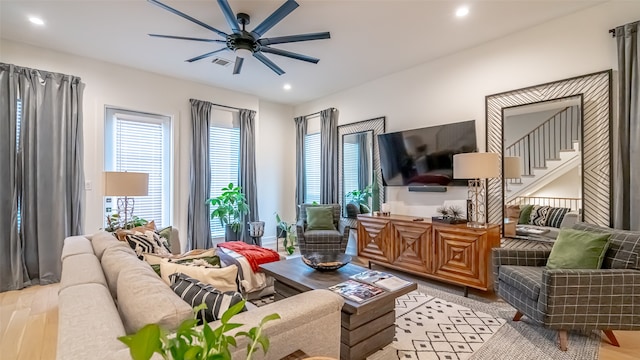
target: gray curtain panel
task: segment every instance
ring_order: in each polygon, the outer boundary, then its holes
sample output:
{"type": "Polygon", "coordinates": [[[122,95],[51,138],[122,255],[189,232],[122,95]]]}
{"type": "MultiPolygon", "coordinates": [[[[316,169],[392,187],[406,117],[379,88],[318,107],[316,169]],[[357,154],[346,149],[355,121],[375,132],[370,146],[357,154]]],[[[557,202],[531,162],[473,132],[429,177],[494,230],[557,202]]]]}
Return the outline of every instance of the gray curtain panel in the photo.
{"type": "Polygon", "coordinates": [[[295,194],[296,210],[296,215],[298,214],[299,206],[304,203],[305,193],[305,181],[306,183],[305,169],[304,148],[305,138],[307,131],[307,121],[305,116],[295,117],[296,133],[296,190],[295,194]]]}
{"type": "MultiPolygon", "coordinates": [[[[84,186],[83,157],[82,96],[84,85],[78,77],[2,64],[2,72],[8,71],[11,80],[6,93],[2,88],[3,97],[14,105],[18,98],[22,105],[17,151],[14,155],[9,154],[16,162],[3,170],[13,168],[15,183],[11,192],[17,187],[17,197],[20,205],[20,227],[18,236],[13,235],[16,212],[10,215],[8,242],[9,251],[1,254],[3,264],[11,263],[10,275],[18,277],[5,282],[4,274],[0,287],[4,290],[26,286],[30,278],[32,284],[48,284],[60,281],[61,265],[60,258],[63,241],[65,237],[84,233],[83,220],[84,186]],[[24,267],[29,277],[24,278],[24,267]]],[[[14,141],[2,141],[3,157],[5,147],[16,146],[14,141]]],[[[15,119],[15,108],[9,107],[9,116],[15,119]]],[[[15,203],[16,196],[12,195],[8,202],[15,203]]],[[[14,131],[7,136],[17,136],[14,131]]],[[[3,130],[2,138],[7,137],[3,130]]],[[[3,80],[3,87],[8,84],[3,80]]],[[[11,208],[17,210],[12,203],[11,208]]]]}
{"type": "Polygon", "coordinates": [[[15,290],[28,286],[30,282],[24,259],[22,243],[18,231],[18,223],[19,175],[17,147],[17,119],[18,75],[14,66],[6,64],[0,64],[0,169],[3,169],[4,176],[0,176],[0,222],[0,270],[0,291],[15,290]]]}
{"type": "Polygon", "coordinates": [[[192,129],[192,147],[190,175],[190,188],[188,208],[186,250],[199,249],[207,249],[213,247],[210,228],[210,208],[209,203],[205,201],[210,197],[211,175],[209,152],[209,132],[212,103],[194,99],[190,99],[191,107],[192,129]]]}
{"type": "Polygon", "coordinates": [[[327,204],[339,203],[338,174],[338,133],[337,129],[338,117],[338,111],[332,108],[321,111],[320,115],[321,121],[321,176],[320,203],[327,204]]]}
{"type": "Polygon", "coordinates": [[[240,126],[240,158],[239,185],[245,195],[249,208],[249,214],[245,215],[242,225],[242,229],[241,240],[247,243],[252,243],[252,239],[249,235],[249,230],[248,221],[259,221],[255,157],[255,118],[256,112],[251,110],[243,109],[239,110],[240,126]]]}
{"type": "Polygon", "coordinates": [[[640,67],[640,43],[638,35],[639,22],[634,22],[616,28],[617,51],[618,55],[618,91],[619,95],[618,116],[613,123],[613,174],[612,178],[613,188],[613,224],[615,228],[634,230],[640,230],[640,167],[636,166],[640,163],[640,105],[640,75],[638,71],[640,67]]]}
{"type": "Polygon", "coordinates": [[[359,158],[358,181],[360,190],[364,189],[371,184],[372,178],[370,167],[371,167],[371,148],[368,142],[369,132],[364,132],[357,135],[358,150],[359,158]]]}

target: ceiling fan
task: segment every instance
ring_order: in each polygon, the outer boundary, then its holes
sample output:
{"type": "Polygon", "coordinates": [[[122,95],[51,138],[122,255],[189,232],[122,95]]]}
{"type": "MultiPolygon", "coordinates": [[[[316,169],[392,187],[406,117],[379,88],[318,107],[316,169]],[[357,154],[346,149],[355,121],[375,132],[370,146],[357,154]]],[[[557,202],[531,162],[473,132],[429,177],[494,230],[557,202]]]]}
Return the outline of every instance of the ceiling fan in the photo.
{"type": "Polygon", "coordinates": [[[268,46],[271,45],[325,39],[330,38],[330,32],[324,32],[293,35],[269,38],[262,38],[263,35],[299,6],[295,0],[288,0],[250,32],[245,30],[245,26],[250,23],[250,16],[245,13],[238,13],[235,17],[227,0],[217,0],[223,14],[233,33],[228,34],[156,0],[147,0],[151,3],[207,29],[224,38],[225,39],[209,39],[188,37],[169,35],[149,34],[150,36],[164,38],[225,44],[225,47],[197,56],[185,61],[192,62],[207,58],[224,51],[235,51],[236,59],[233,74],[240,73],[245,56],[253,56],[279,75],[286,73],[281,68],[263,54],[268,53],[283,56],[316,64],[320,59],[309,56],[268,46]]]}

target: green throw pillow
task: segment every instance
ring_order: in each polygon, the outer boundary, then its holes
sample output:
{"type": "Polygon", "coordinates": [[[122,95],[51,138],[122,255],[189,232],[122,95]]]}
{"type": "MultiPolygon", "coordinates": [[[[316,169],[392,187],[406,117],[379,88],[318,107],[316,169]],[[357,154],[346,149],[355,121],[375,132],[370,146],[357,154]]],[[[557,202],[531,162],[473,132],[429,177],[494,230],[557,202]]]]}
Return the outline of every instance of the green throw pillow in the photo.
{"type": "Polygon", "coordinates": [[[530,222],[530,217],[533,207],[533,205],[525,205],[521,208],[519,217],[518,224],[529,224],[530,222]]]}
{"type": "Polygon", "coordinates": [[[158,235],[162,238],[167,242],[167,246],[170,248],[171,244],[171,238],[172,226],[169,226],[157,231],[158,235]]]}
{"type": "Polygon", "coordinates": [[[367,214],[371,212],[371,211],[368,205],[364,204],[360,204],[360,212],[363,214],[367,214]]]}
{"type": "Polygon", "coordinates": [[[307,217],[307,231],[312,230],[336,230],[333,224],[333,209],[329,207],[322,207],[319,206],[315,207],[306,207],[307,217]]]}
{"type": "Polygon", "coordinates": [[[552,269],[600,269],[608,246],[608,241],[611,234],[604,234],[572,229],[561,229],[561,230],[554,244],[547,262],[547,268],[552,269]]]}

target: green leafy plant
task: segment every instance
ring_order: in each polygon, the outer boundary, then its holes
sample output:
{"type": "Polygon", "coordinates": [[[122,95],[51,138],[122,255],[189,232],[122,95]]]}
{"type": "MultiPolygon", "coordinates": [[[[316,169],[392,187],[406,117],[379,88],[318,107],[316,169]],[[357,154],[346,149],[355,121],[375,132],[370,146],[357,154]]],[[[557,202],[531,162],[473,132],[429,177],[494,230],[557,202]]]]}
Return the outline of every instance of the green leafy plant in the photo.
{"type": "MultiPolygon", "coordinates": [[[[255,352],[261,347],[265,355],[269,348],[269,340],[262,332],[263,326],[269,321],[281,318],[278,314],[267,315],[260,321],[259,326],[252,328],[248,331],[241,331],[232,336],[225,333],[244,325],[237,323],[231,323],[231,318],[243,309],[246,301],[244,300],[226,310],[220,319],[221,325],[213,330],[207,322],[200,329],[196,328],[198,322],[196,318],[183,321],[176,331],[175,336],[171,336],[156,324],[148,324],[134,334],[117,338],[129,347],[130,353],[133,360],[149,360],[155,352],[167,360],[232,360],[230,346],[237,347],[236,339],[244,337],[249,338],[249,344],[247,345],[246,360],[250,360],[255,352]]],[[[193,309],[196,314],[207,307],[204,303],[193,309]]]]}
{"type": "Polygon", "coordinates": [[[133,217],[124,224],[119,214],[116,213],[106,216],[107,226],[103,229],[108,232],[113,232],[119,229],[132,229],[132,228],[144,225],[148,223],[148,221],[142,218],[135,216],[131,216],[133,217]]]}
{"type": "Polygon", "coordinates": [[[245,196],[242,192],[242,188],[231,183],[229,185],[222,188],[222,194],[216,197],[207,200],[213,207],[211,214],[211,219],[218,218],[222,226],[230,225],[233,231],[237,233],[241,227],[241,217],[249,213],[249,208],[245,196]]]}
{"type": "Polygon", "coordinates": [[[372,189],[371,184],[363,189],[359,189],[351,191],[346,194],[347,199],[351,199],[351,201],[360,204],[368,205],[368,201],[369,199],[372,195],[372,189]]]}
{"type": "Polygon", "coordinates": [[[285,237],[283,241],[283,245],[285,249],[289,255],[293,254],[295,251],[296,241],[297,237],[296,232],[296,223],[289,223],[280,219],[282,218],[276,212],[276,221],[278,229],[279,229],[285,233],[285,237]]]}

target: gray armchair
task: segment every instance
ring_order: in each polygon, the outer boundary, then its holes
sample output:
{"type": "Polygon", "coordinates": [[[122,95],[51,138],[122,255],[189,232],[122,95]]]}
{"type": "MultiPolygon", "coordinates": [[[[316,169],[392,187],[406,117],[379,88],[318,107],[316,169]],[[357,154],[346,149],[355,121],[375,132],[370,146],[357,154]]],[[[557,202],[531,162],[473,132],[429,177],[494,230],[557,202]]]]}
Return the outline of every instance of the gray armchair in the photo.
{"type": "Polygon", "coordinates": [[[640,232],[622,231],[578,222],[573,229],[612,234],[602,267],[596,270],[586,269],[571,270],[557,269],[549,269],[545,267],[550,250],[541,250],[493,249],[493,264],[494,284],[496,293],[517,310],[514,321],[519,321],[522,316],[526,316],[536,324],[559,330],[560,350],[567,351],[567,330],[602,330],[612,344],[619,346],[612,330],[640,330],[640,232]]]}
{"type": "Polygon", "coordinates": [[[339,204],[321,204],[317,205],[307,204],[302,204],[300,208],[298,221],[296,225],[297,231],[297,239],[301,254],[316,252],[346,252],[347,245],[350,227],[341,221],[341,208],[339,204]],[[306,209],[313,206],[318,206],[331,207],[333,212],[333,223],[336,230],[307,230],[307,216],[306,209]]]}

